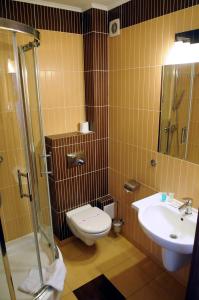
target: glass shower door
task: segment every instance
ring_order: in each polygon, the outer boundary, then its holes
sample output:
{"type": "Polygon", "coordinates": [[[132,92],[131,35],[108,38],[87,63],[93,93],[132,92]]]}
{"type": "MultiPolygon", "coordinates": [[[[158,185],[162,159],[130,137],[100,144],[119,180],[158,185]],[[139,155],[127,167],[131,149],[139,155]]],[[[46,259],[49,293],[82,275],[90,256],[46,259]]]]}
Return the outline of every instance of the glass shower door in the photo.
{"type": "Polygon", "coordinates": [[[33,214],[33,204],[31,197],[31,192],[28,187],[29,171],[27,152],[27,141],[25,131],[24,113],[21,98],[21,84],[19,76],[17,38],[16,40],[17,33],[1,29],[0,32],[0,137],[0,156],[2,157],[0,165],[0,183],[1,205],[0,213],[1,225],[1,235],[0,239],[1,249],[1,283],[4,289],[0,288],[0,299],[3,300],[15,299],[14,291],[17,299],[27,299],[27,295],[23,295],[18,292],[19,287],[26,277],[31,268],[37,269],[40,276],[40,281],[42,286],[42,277],[39,251],[32,233],[36,233],[33,214]],[[26,243],[28,250],[31,248],[31,260],[28,256],[28,251],[25,251],[25,247],[18,246],[26,237],[30,237],[31,241],[30,245],[26,243]],[[8,295],[5,281],[6,279],[10,291],[12,279],[14,286],[14,290],[12,296],[8,295]],[[22,192],[22,190],[26,197],[21,197],[22,192]],[[5,242],[2,249],[3,240],[5,242]],[[19,190],[19,181],[20,183],[20,192],[19,190]]]}
{"type": "Polygon", "coordinates": [[[33,44],[28,44],[19,48],[19,53],[23,86],[24,94],[24,99],[26,108],[27,124],[30,138],[29,149],[30,158],[32,166],[32,179],[33,185],[37,219],[38,231],[47,249],[50,248],[49,255],[51,255],[53,260],[56,255],[56,249],[54,244],[54,240],[52,226],[52,222],[50,204],[50,199],[48,181],[48,174],[53,171],[47,169],[47,161],[52,159],[50,155],[46,155],[44,135],[43,134],[43,127],[41,113],[40,99],[38,81],[37,56],[37,45],[33,44]]]}

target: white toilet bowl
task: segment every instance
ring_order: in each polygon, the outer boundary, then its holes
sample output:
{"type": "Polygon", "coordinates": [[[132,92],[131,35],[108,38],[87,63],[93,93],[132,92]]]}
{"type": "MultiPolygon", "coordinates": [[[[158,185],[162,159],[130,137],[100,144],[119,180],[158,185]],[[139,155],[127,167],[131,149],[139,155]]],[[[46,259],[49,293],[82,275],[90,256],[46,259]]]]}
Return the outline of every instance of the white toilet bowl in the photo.
{"type": "Polygon", "coordinates": [[[112,221],[110,217],[107,213],[100,209],[96,207],[92,207],[91,205],[86,205],[70,211],[66,213],[66,217],[68,225],[73,234],[84,242],[86,245],[90,246],[94,244],[96,240],[102,237],[107,235],[111,229],[112,221]]]}

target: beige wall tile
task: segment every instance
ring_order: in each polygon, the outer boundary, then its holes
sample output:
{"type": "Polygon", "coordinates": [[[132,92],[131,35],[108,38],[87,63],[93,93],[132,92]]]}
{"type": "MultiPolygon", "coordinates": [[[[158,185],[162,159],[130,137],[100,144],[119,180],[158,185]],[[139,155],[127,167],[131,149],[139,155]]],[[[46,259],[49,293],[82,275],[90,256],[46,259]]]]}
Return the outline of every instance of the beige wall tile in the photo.
{"type": "Polygon", "coordinates": [[[79,122],[85,121],[85,101],[84,80],[83,43],[83,39],[82,35],[69,33],[49,31],[47,30],[40,30],[41,34],[41,44],[38,50],[39,58],[40,80],[42,107],[42,111],[44,118],[44,134],[47,135],[64,133],[77,131],[79,122]]]}
{"type": "MultiPolygon", "coordinates": [[[[189,196],[194,198],[194,206],[199,207],[199,187],[198,183],[199,173],[199,166],[195,164],[164,155],[157,152],[159,121],[161,78],[161,67],[174,40],[175,33],[188,30],[199,27],[199,20],[198,18],[199,6],[189,8],[132,26],[121,30],[121,34],[115,38],[109,38],[109,82],[110,120],[109,127],[110,131],[109,166],[109,192],[118,200],[119,206],[119,214],[125,220],[124,231],[124,235],[131,241],[135,242],[148,253],[160,260],[160,248],[148,239],[139,227],[136,214],[131,208],[131,203],[136,199],[140,199],[158,191],[174,192],[178,198],[189,196]],[[133,178],[141,182],[142,185],[140,190],[134,194],[128,196],[124,193],[123,188],[124,181],[129,178],[133,178]],[[152,168],[150,164],[150,159],[157,159],[157,164],[156,168],[152,168]]],[[[188,273],[187,269],[177,273],[178,278],[185,282],[188,273]]],[[[195,91],[195,99],[198,99],[198,95],[195,91]]],[[[195,102],[196,108],[199,101],[195,102]]]]}

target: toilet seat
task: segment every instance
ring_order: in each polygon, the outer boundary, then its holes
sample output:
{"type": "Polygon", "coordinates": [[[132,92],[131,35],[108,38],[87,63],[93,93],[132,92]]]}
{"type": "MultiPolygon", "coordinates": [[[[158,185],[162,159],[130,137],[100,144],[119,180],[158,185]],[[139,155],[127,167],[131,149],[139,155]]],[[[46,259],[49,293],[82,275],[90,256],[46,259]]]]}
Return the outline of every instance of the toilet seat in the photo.
{"type": "Polygon", "coordinates": [[[73,211],[73,212],[70,216],[70,220],[73,225],[83,232],[90,234],[96,234],[104,232],[111,228],[111,219],[109,215],[100,209],[96,207],[92,207],[88,205],[82,210],[78,210],[77,212],[73,211]]]}

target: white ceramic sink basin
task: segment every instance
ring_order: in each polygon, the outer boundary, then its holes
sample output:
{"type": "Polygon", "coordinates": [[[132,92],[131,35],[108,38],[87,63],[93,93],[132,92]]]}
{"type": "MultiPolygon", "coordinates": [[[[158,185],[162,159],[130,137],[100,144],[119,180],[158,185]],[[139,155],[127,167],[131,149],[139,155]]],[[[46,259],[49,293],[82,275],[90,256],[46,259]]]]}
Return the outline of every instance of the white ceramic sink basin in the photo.
{"type": "MultiPolygon", "coordinates": [[[[150,201],[147,201],[147,198],[137,201],[138,215],[138,219],[140,224],[142,228],[149,238],[162,247],[162,253],[163,263],[167,270],[171,271],[175,271],[182,267],[188,260],[189,262],[193,249],[197,218],[197,212],[194,208],[191,215],[186,215],[178,210],[178,208],[181,204],[181,202],[174,200],[172,203],[168,202],[160,202],[160,194],[155,194],[153,200],[153,196],[148,197],[150,201]],[[139,201],[141,204],[140,206],[139,201]]],[[[136,208],[136,204],[132,205],[136,208]]]]}
{"type": "Polygon", "coordinates": [[[146,234],[150,236],[152,240],[161,246],[170,250],[184,254],[191,254],[193,249],[194,237],[195,235],[196,223],[195,219],[193,215],[189,216],[184,216],[179,212],[177,208],[171,207],[170,205],[162,203],[152,205],[140,210],[138,216],[139,221],[142,227],[146,234]]]}

